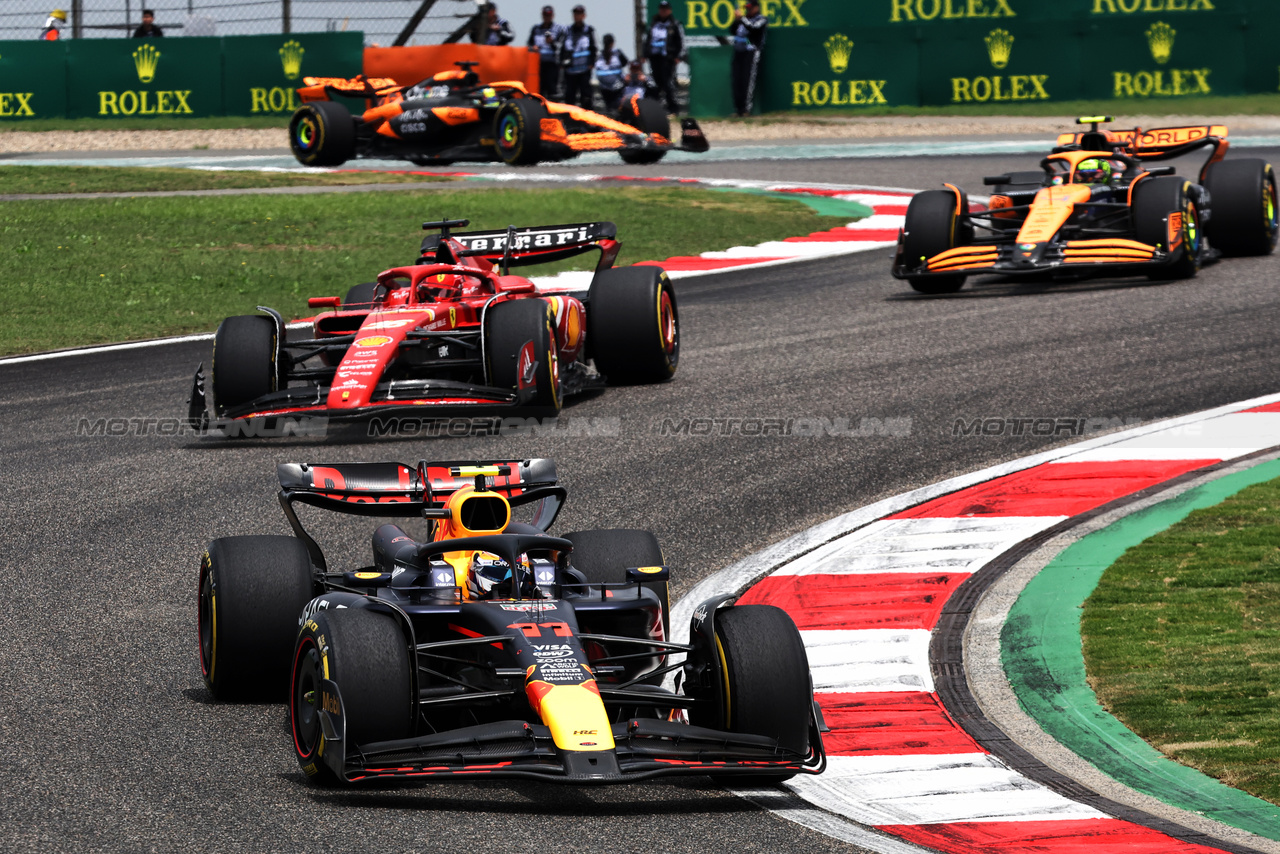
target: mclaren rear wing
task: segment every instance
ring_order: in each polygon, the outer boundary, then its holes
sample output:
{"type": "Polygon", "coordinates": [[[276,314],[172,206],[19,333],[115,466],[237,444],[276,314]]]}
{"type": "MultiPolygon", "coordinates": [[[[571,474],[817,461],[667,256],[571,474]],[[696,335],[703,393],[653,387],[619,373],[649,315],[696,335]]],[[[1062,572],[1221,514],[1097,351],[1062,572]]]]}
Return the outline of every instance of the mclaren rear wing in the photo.
{"type": "Polygon", "coordinates": [[[1057,150],[1071,145],[1092,150],[1105,150],[1122,146],[1128,154],[1139,159],[1156,161],[1177,158],[1204,147],[1212,146],[1212,152],[1201,172],[1202,182],[1208,166],[1223,159],[1229,148],[1228,127],[1219,125],[1158,128],[1146,130],[1139,128],[1124,130],[1111,129],[1061,134],[1057,137],[1057,150]]]}
{"type": "Polygon", "coordinates": [[[391,78],[366,78],[358,74],[355,78],[304,77],[302,86],[297,89],[300,99],[304,102],[331,100],[335,96],[372,99],[398,91],[402,88],[397,81],[391,78]]]}
{"type": "Polygon", "coordinates": [[[512,507],[536,503],[532,525],[545,531],[553,522],[566,496],[566,489],[557,485],[556,466],[552,459],[536,458],[524,460],[419,462],[416,468],[397,462],[311,463],[280,463],[276,469],[281,488],[278,497],[290,525],[309,550],[314,565],[323,570],[326,564],[321,549],[300,523],[293,504],[303,504],[346,514],[374,517],[412,517],[431,516],[433,510],[440,510],[453,492],[482,478],[486,488],[504,495],[512,507]]]}
{"type": "MultiPolygon", "coordinates": [[[[621,245],[616,239],[617,229],[614,223],[605,221],[496,230],[446,233],[448,237],[462,243],[470,255],[476,255],[496,263],[506,256],[508,266],[515,267],[545,263],[575,256],[590,251],[599,250],[602,256],[596,269],[605,269],[612,266],[621,245]]],[[[423,238],[419,263],[433,263],[442,235],[434,234],[423,238]]],[[[425,223],[424,228],[438,227],[439,223],[425,223]]]]}

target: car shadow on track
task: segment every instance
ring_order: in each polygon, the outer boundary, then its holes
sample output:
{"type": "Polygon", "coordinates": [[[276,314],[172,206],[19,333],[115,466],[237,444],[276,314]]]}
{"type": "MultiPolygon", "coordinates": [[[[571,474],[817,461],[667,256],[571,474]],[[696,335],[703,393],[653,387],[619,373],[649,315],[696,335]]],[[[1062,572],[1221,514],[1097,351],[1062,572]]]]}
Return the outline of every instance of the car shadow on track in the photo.
{"type": "Polygon", "coordinates": [[[733,815],[759,812],[759,807],[745,800],[726,796],[728,792],[709,778],[696,777],[680,780],[585,788],[566,784],[500,781],[477,783],[405,781],[363,785],[357,790],[317,790],[302,780],[300,774],[278,776],[307,792],[312,801],[320,805],[358,809],[393,809],[442,813],[500,813],[512,815],[581,817],[586,816],[613,817],[668,815],[733,815]]]}
{"type": "Polygon", "coordinates": [[[1091,278],[1068,281],[1057,281],[1041,279],[1026,279],[1022,280],[999,277],[986,277],[969,283],[959,292],[944,294],[922,294],[909,290],[895,293],[887,297],[885,301],[923,301],[1015,297],[1040,295],[1052,292],[1061,293],[1079,293],[1126,290],[1169,286],[1190,282],[1195,280],[1153,280],[1134,278],[1091,278]]]}
{"type": "Polygon", "coordinates": [[[231,438],[209,435],[185,443],[184,450],[221,451],[231,448],[329,447],[348,445],[365,445],[375,442],[398,442],[432,440],[472,439],[489,436],[545,436],[570,431],[565,421],[575,407],[608,391],[601,389],[582,392],[565,401],[558,418],[533,419],[515,415],[467,416],[440,418],[429,414],[351,421],[330,421],[318,427],[315,421],[306,423],[300,430],[291,430],[272,425],[268,435],[231,438]]]}

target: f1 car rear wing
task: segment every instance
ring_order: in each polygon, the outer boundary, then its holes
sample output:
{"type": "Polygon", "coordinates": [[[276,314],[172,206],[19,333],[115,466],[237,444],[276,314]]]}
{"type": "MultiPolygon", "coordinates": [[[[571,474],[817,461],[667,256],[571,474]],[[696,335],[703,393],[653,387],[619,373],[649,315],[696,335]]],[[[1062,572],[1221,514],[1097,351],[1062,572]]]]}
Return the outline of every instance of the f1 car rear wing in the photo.
{"type": "Polygon", "coordinates": [[[1201,173],[1201,180],[1209,164],[1222,160],[1229,148],[1228,127],[1219,125],[1170,127],[1145,130],[1138,128],[1122,130],[1109,129],[1098,130],[1098,123],[1112,120],[1107,116],[1078,118],[1078,123],[1092,123],[1092,130],[1080,133],[1065,133],[1058,136],[1055,152],[1074,149],[1110,151],[1120,147],[1128,154],[1141,160],[1166,160],[1183,156],[1203,147],[1212,146],[1213,150],[1201,173]]]}
{"type": "Polygon", "coordinates": [[[330,100],[333,95],[371,99],[397,91],[402,88],[398,82],[391,78],[365,78],[362,74],[352,78],[304,77],[303,81],[304,85],[297,90],[300,98],[303,102],[330,100]]]}
{"type": "MultiPolygon", "coordinates": [[[[434,263],[437,248],[444,237],[458,240],[472,254],[496,262],[506,257],[508,266],[515,267],[546,263],[571,257],[598,249],[602,255],[597,270],[611,267],[621,247],[616,239],[617,229],[613,222],[604,221],[498,230],[450,233],[446,227],[442,234],[429,235],[422,240],[420,263],[434,263]],[[508,254],[509,233],[512,237],[512,245],[508,254]]],[[[424,223],[424,229],[441,228],[443,223],[424,223]]],[[[461,223],[464,227],[468,221],[458,220],[447,224],[461,223]]]]}
{"type": "Polygon", "coordinates": [[[303,463],[280,463],[276,469],[281,488],[277,497],[292,528],[307,547],[315,566],[325,569],[324,554],[299,521],[293,505],[297,503],[347,514],[375,517],[421,517],[443,507],[452,493],[467,485],[476,485],[481,478],[485,489],[502,494],[513,507],[537,503],[532,525],[544,531],[549,528],[568,494],[558,485],[555,463],[552,459],[535,458],[523,460],[419,462],[416,467],[394,462],[364,462],[325,464],[303,463]]]}

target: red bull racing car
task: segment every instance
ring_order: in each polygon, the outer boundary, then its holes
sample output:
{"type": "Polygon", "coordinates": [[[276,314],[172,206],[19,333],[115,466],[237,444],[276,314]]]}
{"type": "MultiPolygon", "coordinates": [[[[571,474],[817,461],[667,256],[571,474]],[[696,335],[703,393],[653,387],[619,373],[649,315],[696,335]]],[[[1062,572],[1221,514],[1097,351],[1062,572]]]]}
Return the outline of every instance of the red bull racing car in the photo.
{"type": "Polygon", "coordinates": [[[471,62],[459,62],[460,70],[444,71],[413,86],[403,87],[390,78],[306,78],[298,92],[304,104],[292,117],[289,128],[290,147],[299,162],[308,166],[334,166],[362,157],[404,159],[423,166],[442,166],[458,161],[503,162],[511,166],[569,159],[587,151],[617,151],[623,161],[633,164],[654,164],[670,150],[705,152],[709,146],[695,119],[681,119],[681,143],[672,142],[669,117],[660,102],[635,96],[622,104],[617,119],[572,105],[552,102],[516,81],[481,84],[471,62]]]}
{"type": "Polygon", "coordinates": [[[1206,263],[1224,256],[1271,254],[1277,242],[1278,224],[1276,179],[1271,164],[1259,159],[1223,159],[1229,147],[1227,127],[1213,126],[1099,131],[1097,124],[1113,120],[1103,116],[1076,120],[1093,126],[1085,133],[1061,135],[1052,153],[1040,163],[1041,170],[986,177],[983,184],[994,187],[988,210],[971,210],[966,193],[954,186],[915,194],[908,208],[891,272],[921,294],[957,292],[970,274],[1061,277],[1144,274],[1153,279],[1190,278],[1206,263]],[[1147,166],[1152,162],[1177,158],[1204,148],[1211,152],[1195,181],[1176,176],[1174,166],[1147,166]]]}
{"type": "Polygon", "coordinates": [[[346,296],[309,299],[312,308],[328,309],[311,321],[311,334],[289,339],[282,315],[262,306],[264,314],[226,318],[216,332],[210,374],[212,401],[208,401],[203,364],[197,370],[189,403],[189,421],[203,433],[214,418],[224,423],[320,415],[330,420],[412,414],[420,417],[507,414],[546,417],[558,412],[565,397],[609,382],[646,383],[671,379],[680,360],[677,298],[665,271],[655,266],[612,267],[620,248],[614,223],[602,222],[491,231],[452,232],[469,224],[466,219],[424,223],[424,229],[440,231],[424,238],[417,263],[383,271],[374,282],[353,286],[346,296]],[[586,291],[555,293],[543,291],[528,278],[510,274],[509,268],[567,258],[589,251],[601,253],[593,279],[586,291]]]}
{"type": "Polygon", "coordinates": [[[651,532],[615,529],[547,535],[566,495],[550,459],[481,462],[280,464],[280,503],[296,535],[216,538],[203,555],[199,571],[198,630],[203,677],[216,699],[288,703],[294,752],[306,777],[324,785],[395,779],[518,777],[584,784],[617,783],[664,775],[732,775],[769,783],[825,768],[822,717],[814,701],[805,647],[790,616],[773,606],[733,606],[733,596],[707,600],[694,613],[687,645],[669,640],[668,569],[651,532]],[[374,530],[370,563],[346,568],[331,567],[316,540],[300,524],[295,504],[371,517],[417,518],[428,532],[418,539],[394,523],[374,530]],[[513,522],[513,510],[531,520],[513,522]]]}

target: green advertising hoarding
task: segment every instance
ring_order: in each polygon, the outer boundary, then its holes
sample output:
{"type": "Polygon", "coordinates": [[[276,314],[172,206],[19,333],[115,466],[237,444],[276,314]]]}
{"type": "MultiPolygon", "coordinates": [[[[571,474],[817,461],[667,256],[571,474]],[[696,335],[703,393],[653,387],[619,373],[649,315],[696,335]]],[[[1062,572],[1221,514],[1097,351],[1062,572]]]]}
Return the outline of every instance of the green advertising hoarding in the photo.
{"type": "Polygon", "coordinates": [[[109,118],[154,116],[159,117],[197,117],[223,114],[221,75],[222,38],[213,37],[160,39],[81,39],[67,42],[67,85],[68,116],[74,118],[94,117],[109,118]]]}
{"type": "Polygon", "coordinates": [[[25,120],[47,118],[63,118],[66,114],[66,99],[67,75],[65,49],[59,42],[33,41],[0,41],[0,121],[25,120]]]}
{"type": "Polygon", "coordinates": [[[362,72],[363,38],[361,32],[247,36],[225,39],[223,81],[226,114],[240,116],[270,114],[289,115],[301,105],[296,92],[305,76],[351,77],[362,72]]]}
{"type": "MultiPolygon", "coordinates": [[[[757,86],[757,110],[856,110],[867,106],[984,104],[997,111],[1003,103],[1123,98],[1170,98],[1280,91],[1280,3],[1275,0],[833,0],[761,0],[761,10],[770,23],[757,86]]],[[[674,0],[673,6],[690,39],[691,111],[707,115],[728,114],[731,53],[726,37],[743,0],[674,0]]],[[[649,0],[650,14],[656,13],[657,0],[649,0]]]]}
{"type": "Polygon", "coordinates": [[[290,114],[300,105],[295,91],[304,76],[354,76],[363,70],[363,34],[358,32],[231,37],[168,37],[161,39],[79,39],[54,42],[28,41],[0,41],[0,121],[40,118],[198,117],[218,115],[290,114]]]}

